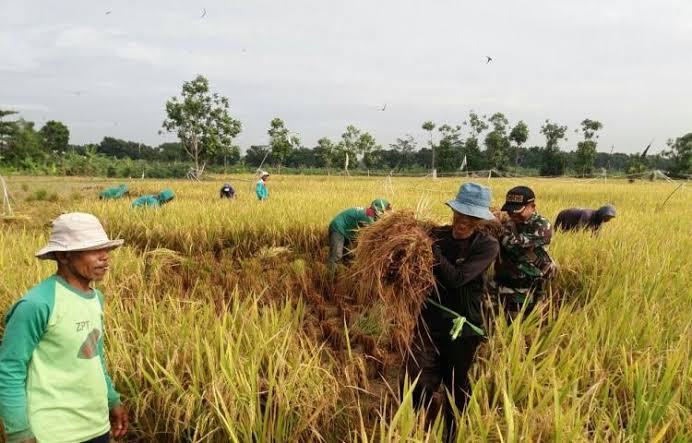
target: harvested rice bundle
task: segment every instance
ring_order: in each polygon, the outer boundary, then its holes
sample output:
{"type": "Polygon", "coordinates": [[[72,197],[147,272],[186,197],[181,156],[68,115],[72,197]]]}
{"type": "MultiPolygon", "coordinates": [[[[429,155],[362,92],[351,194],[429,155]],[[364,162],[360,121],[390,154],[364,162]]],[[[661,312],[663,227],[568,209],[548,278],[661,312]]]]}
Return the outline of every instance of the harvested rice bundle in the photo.
{"type": "Polygon", "coordinates": [[[390,320],[400,339],[395,343],[401,352],[406,350],[424,302],[434,286],[432,240],[411,211],[400,211],[385,215],[375,223],[359,231],[357,246],[352,252],[354,257],[352,262],[350,278],[353,283],[355,301],[361,306],[369,306],[378,300],[383,300],[386,308],[385,314],[390,320]]]}

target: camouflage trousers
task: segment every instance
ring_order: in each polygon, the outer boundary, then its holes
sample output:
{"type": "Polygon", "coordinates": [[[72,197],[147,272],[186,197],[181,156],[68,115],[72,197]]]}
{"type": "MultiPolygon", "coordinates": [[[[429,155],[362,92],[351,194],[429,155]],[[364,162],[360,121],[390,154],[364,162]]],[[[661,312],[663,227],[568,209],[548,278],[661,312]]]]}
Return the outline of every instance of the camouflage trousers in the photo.
{"type": "Polygon", "coordinates": [[[490,283],[490,292],[495,308],[495,312],[503,312],[510,323],[514,320],[523,309],[526,315],[533,310],[537,303],[545,299],[547,295],[546,289],[548,285],[546,280],[541,280],[536,282],[530,287],[510,287],[497,282],[490,283]]]}

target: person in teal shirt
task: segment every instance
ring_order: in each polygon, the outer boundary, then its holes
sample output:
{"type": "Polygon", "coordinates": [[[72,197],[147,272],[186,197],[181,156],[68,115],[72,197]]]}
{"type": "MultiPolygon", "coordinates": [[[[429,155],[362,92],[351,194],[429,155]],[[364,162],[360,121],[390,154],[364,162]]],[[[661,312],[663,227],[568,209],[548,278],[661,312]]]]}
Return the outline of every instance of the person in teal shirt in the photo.
{"type": "Polygon", "coordinates": [[[128,427],[128,414],[124,407],[107,371],[104,353],[103,295],[90,284],[103,279],[108,270],[109,252],[123,244],[123,240],[110,240],[96,217],[85,213],[67,213],[54,220],[48,245],[35,254],[40,259],[56,260],[57,272],[31,289],[11,307],[5,318],[5,329],[0,351],[0,417],[3,423],[7,443],[66,442],[107,442],[111,433],[117,438],[125,435],[128,427]]]}
{"type": "Polygon", "coordinates": [[[171,201],[176,197],[173,191],[169,189],[165,189],[157,195],[145,195],[135,199],[132,203],[132,208],[145,207],[158,207],[163,205],[171,201]]]}
{"type": "Polygon", "coordinates": [[[99,194],[99,199],[119,199],[129,194],[129,190],[126,184],[122,184],[116,187],[111,187],[106,189],[99,194]]]}
{"type": "Polygon", "coordinates": [[[266,182],[270,174],[266,172],[262,172],[258,181],[256,185],[256,193],[258,200],[262,201],[267,199],[269,195],[268,189],[266,185],[266,182]]]}
{"type": "Polygon", "coordinates": [[[338,214],[331,222],[329,226],[329,240],[330,250],[328,259],[330,268],[334,269],[338,263],[342,261],[344,257],[344,251],[352,244],[356,237],[358,229],[371,224],[382,214],[386,211],[391,210],[391,206],[390,202],[383,198],[376,198],[368,208],[357,207],[347,209],[338,214]]]}

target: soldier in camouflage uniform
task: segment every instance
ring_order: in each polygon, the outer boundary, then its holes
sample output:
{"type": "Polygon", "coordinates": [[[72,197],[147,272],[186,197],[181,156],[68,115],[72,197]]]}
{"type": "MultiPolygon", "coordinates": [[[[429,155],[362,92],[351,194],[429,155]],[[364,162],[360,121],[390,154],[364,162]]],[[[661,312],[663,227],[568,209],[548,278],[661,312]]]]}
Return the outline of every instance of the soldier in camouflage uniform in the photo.
{"type": "Polygon", "coordinates": [[[500,304],[511,314],[520,311],[525,303],[529,312],[535,304],[544,297],[547,284],[555,272],[555,266],[547,251],[553,232],[549,221],[536,212],[535,195],[529,187],[519,186],[508,191],[505,203],[501,210],[507,212],[511,219],[503,223],[504,232],[500,241],[500,255],[495,265],[495,286],[500,304]]]}

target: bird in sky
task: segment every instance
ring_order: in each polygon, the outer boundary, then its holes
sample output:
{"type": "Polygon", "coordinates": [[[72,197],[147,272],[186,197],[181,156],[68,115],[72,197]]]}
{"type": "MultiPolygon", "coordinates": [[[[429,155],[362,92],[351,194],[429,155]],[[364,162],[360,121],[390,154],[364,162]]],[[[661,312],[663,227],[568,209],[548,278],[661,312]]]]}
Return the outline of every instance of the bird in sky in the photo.
{"type": "Polygon", "coordinates": [[[204,18],[207,14],[207,12],[205,8],[203,8],[201,17],[199,18],[204,18]]]}
{"type": "Polygon", "coordinates": [[[111,10],[107,10],[105,13],[105,15],[109,15],[113,12],[111,10]]]}
{"type": "Polygon", "coordinates": [[[487,62],[486,60],[486,64],[488,64],[492,61],[494,60],[489,56],[486,56],[487,62]]]}
{"type": "Polygon", "coordinates": [[[387,106],[386,102],[383,107],[382,106],[381,111],[385,111],[387,106]]]}

